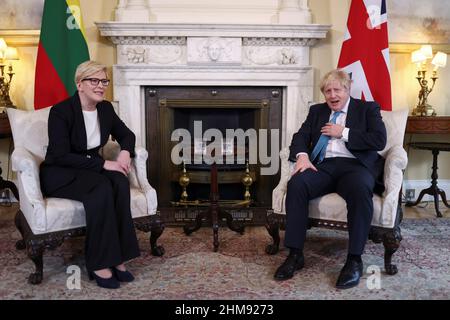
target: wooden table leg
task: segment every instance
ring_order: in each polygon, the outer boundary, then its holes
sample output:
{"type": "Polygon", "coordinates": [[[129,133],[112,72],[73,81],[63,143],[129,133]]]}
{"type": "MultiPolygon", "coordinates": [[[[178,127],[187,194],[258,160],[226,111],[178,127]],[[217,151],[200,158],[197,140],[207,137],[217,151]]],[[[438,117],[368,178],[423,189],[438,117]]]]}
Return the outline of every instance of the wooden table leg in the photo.
{"type": "Polygon", "coordinates": [[[445,205],[449,207],[445,196],[445,192],[437,186],[437,181],[438,177],[437,168],[438,170],[437,162],[439,151],[440,150],[434,149],[432,151],[433,157],[433,161],[431,179],[431,185],[429,188],[425,189],[420,192],[419,196],[415,202],[407,202],[405,205],[409,207],[414,206],[420,203],[424,195],[427,194],[433,196],[434,200],[435,210],[438,218],[443,216],[439,209],[439,195],[441,196],[445,205]]]}
{"type": "Polygon", "coordinates": [[[208,208],[197,215],[194,225],[185,225],[183,228],[185,233],[188,235],[197,230],[201,227],[203,218],[207,216],[211,221],[213,232],[213,247],[215,252],[219,251],[218,250],[219,244],[219,239],[218,234],[220,222],[224,217],[227,221],[227,225],[231,230],[243,234],[245,226],[242,224],[237,223],[233,223],[233,217],[228,213],[220,209],[219,201],[218,176],[216,163],[212,163],[210,170],[210,204],[208,208]]]}

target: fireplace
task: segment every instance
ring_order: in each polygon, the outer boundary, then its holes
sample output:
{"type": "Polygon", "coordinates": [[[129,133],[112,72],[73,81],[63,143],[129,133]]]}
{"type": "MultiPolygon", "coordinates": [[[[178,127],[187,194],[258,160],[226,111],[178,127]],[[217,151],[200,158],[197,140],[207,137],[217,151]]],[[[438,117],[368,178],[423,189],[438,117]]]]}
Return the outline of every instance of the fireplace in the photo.
{"type": "MultiPolygon", "coordinates": [[[[149,152],[148,171],[150,184],[156,188],[160,208],[164,208],[181,193],[175,176],[160,176],[159,169],[172,174],[179,173],[182,166],[170,164],[170,136],[161,137],[161,131],[167,135],[176,126],[189,130],[189,125],[195,117],[206,121],[212,109],[221,120],[226,115],[229,122],[214,123],[210,126],[230,125],[235,120],[233,127],[280,128],[280,148],[287,147],[300,124],[305,120],[309,106],[313,100],[314,71],[310,63],[310,47],[325,36],[331,26],[314,24],[292,25],[262,24],[218,24],[102,22],[97,24],[102,36],[109,37],[116,46],[117,63],[113,67],[113,92],[119,116],[136,134],[137,144],[147,148],[149,152]],[[255,100],[270,99],[270,112],[277,112],[276,116],[269,115],[267,123],[257,121],[269,109],[264,107],[230,108],[215,107],[210,104],[203,110],[197,105],[182,106],[180,101],[172,101],[191,97],[168,98],[165,102],[160,95],[171,90],[179,92],[182,87],[204,89],[205,100],[220,100],[220,95],[227,90],[259,88],[267,93],[266,98],[254,98],[244,95],[242,99],[255,100]],[[161,189],[162,177],[172,185],[161,189]],[[219,91],[217,97],[212,94],[213,90],[219,91]],[[278,97],[272,96],[272,91],[277,91],[278,97]],[[171,121],[161,121],[160,117],[165,117],[171,121]],[[273,108],[276,99],[278,106],[273,108]]],[[[250,190],[261,203],[269,206],[273,184],[269,181],[263,191],[258,189],[263,182],[264,177],[255,176],[255,181],[250,190]]],[[[198,179],[207,179],[205,172],[197,169],[198,179]]],[[[191,197],[202,198],[206,195],[199,191],[198,195],[191,192],[191,197]]],[[[237,194],[228,194],[234,198],[243,191],[236,186],[237,194]]],[[[256,174],[258,170],[250,164],[250,171],[256,174]]],[[[187,170],[193,172],[195,168],[188,166],[187,170]]],[[[242,167],[234,171],[242,171],[242,167]]]]}
{"type": "MultiPolygon", "coordinates": [[[[216,129],[222,138],[227,138],[229,131],[234,132],[239,129],[245,133],[253,132],[258,134],[260,129],[267,129],[262,133],[270,135],[274,134],[278,140],[274,147],[278,150],[267,149],[267,154],[278,153],[280,145],[280,137],[278,133],[281,126],[282,96],[282,87],[200,87],[182,86],[160,87],[146,87],[146,139],[149,152],[148,169],[149,180],[158,192],[159,209],[164,210],[180,200],[182,190],[179,180],[184,165],[175,165],[172,156],[172,150],[179,141],[171,141],[172,132],[177,129],[183,129],[190,134],[191,139],[189,151],[195,156],[195,132],[194,124],[200,125],[201,137],[210,129],[216,129]]],[[[248,134],[242,144],[238,145],[238,139],[233,136],[231,152],[233,161],[218,163],[220,200],[244,200],[245,187],[241,182],[246,170],[246,161],[251,160],[249,152],[250,138],[248,134]],[[244,150],[240,159],[236,159],[238,146],[244,150]]],[[[253,182],[250,189],[252,207],[271,207],[271,192],[278,182],[280,175],[261,175],[261,163],[256,155],[256,163],[249,161],[249,172],[253,182]]],[[[187,188],[188,200],[192,201],[209,199],[209,164],[203,160],[201,149],[199,161],[191,161],[185,165],[190,182],[187,188]]],[[[272,137],[262,137],[270,142],[272,137]]]]}

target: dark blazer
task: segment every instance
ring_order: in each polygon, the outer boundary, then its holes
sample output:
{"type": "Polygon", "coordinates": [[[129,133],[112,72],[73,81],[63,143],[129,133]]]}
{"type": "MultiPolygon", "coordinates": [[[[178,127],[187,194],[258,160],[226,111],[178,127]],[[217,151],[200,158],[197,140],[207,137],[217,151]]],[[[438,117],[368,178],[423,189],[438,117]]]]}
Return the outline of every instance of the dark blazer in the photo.
{"type": "MultiPolygon", "coordinates": [[[[386,144],[386,129],[381,116],[379,105],[375,102],[366,102],[358,99],[350,98],[346,121],[346,127],[350,129],[348,140],[346,144],[347,149],[365,166],[366,166],[376,179],[379,177],[383,170],[384,162],[377,152],[383,150],[386,144]]],[[[294,134],[290,148],[290,153],[289,160],[296,162],[296,155],[300,152],[305,152],[310,155],[321,134],[320,129],[329,121],[331,110],[326,103],[311,106],[307,117],[298,132],[294,134]]]]}
{"type": "Polygon", "coordinates": [[[44,162],[41,164],[40,177],[42,189],[48,194],[69,183],[75,179],[77,170],[82,169],[100,173],[103,170],[104,160],[99,153],[100,148],[106,144],[110,135],[120,144],[122,150],[126,150],[130,152],[131,157],[135,157],[135,136],[133,132],[129,130],[116,114],[111,103],[107,101],[103,101],[97,104],[99,122],[101,138],[99,147],[93,149],[87,150],[87,139],[84,120],[79,96],[77,91],[73,96],[57,104],[51,108],[48,121],[48,129],[49,143],[44,162]]]}

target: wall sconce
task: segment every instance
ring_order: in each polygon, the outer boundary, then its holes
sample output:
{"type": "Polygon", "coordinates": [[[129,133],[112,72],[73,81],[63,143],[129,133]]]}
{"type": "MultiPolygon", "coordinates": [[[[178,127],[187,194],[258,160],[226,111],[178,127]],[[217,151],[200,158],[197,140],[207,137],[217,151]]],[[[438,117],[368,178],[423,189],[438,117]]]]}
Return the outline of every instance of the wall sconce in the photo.
{"type": "Polygon", "coordinates": [[[0,38],[0,109],[9,107],[11,108],[15,108],[11,101],[9,94],[10,86],[12,79],[14,74],[13,69],[11,62],[10,61],[7,74],[5,69],[7,61],[15,60],[19,60],[18,56],[17,49],[12,47],[8,47],[6,43],[3,38],[0,38]]]}
{"type": "Polygon", "coordinates": [[[416,79],[419,81],[420,89],[418,96],[419,100],[417,106],[413,109],[412,116],[436,116],[436,112],[432,106],[428,104],[427,100],[429,95],[432,91],[438,78],[437,73],[437,69],[440,67],[446,67],[447,54],[441,52],[437,52],[433,59],[432,46],[430,45],[423,45],[422,47],[411,54],[411,61],[417,64],[418,72],[416,79]],[[429,80],[426,79],[427,66],[426,61],[432,58],[431,64],[434,65],[432,75],[430,78],[432,82],[430,87],[429,84],[429,80]]]}

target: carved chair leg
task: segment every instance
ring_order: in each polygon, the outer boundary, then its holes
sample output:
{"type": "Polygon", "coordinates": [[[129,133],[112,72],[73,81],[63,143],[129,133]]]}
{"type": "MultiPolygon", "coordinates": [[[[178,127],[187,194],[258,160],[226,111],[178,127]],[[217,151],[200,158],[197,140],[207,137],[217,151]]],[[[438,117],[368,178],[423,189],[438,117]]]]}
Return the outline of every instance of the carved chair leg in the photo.
{"type": "Polygon", "coordinates": [[[150,243],[152,255],[156,256],[160,256],[164,255],[165,251],[165,250],[162,246],[158,246],[157,243],[158,238],[161,236],[165,228],[165,226],[162,221],[161,221],[159,216],[156,216],[151,218],[150,240],[150,243]]]}
{"type": "Polygon", "coordinates": [[[35,272],[30,274],[28,280],[30,284],[36,285],[41,283],[43,279],[43,261],[44,245],[42,244],[36,244],[31,241],[32,242],[28,244],[27,249],[29,258],[34,262],[35,266],[35,272]]]}
{"type": "Polygon", "coordinates": [[[24,250],[26,247],[24,239],[24,235],[23,228],[21,224],[21,219],[22,213],[20,210],[16,212],[15,219],[15,225],[18,231],[20,232],[22,239],[17,241],[15,245],[16,249],[19,250],[24,250]]]}
{"type": "Polygon", "coordinates": [[[269,216],[268,221],[265,226],[273,241],[273,243],[266,246],[265,252],[268,254],[272,255],[276,254],[279,250],[280,238],[279,232],[280,228],[280,224],[277,218],[269,216]]]}
{"type": "Polygon", "coordinates": [[[383,243],[385,250],[384,260],[386,273],[390,275],[395,275],[398,271],[397,266],[392,263],[392,255],[396,252],[400,245],[400,241],[402,240],[401,232],[399,227],[395,227],[393,231],[386,234],[383,240],[383,243]]]}

